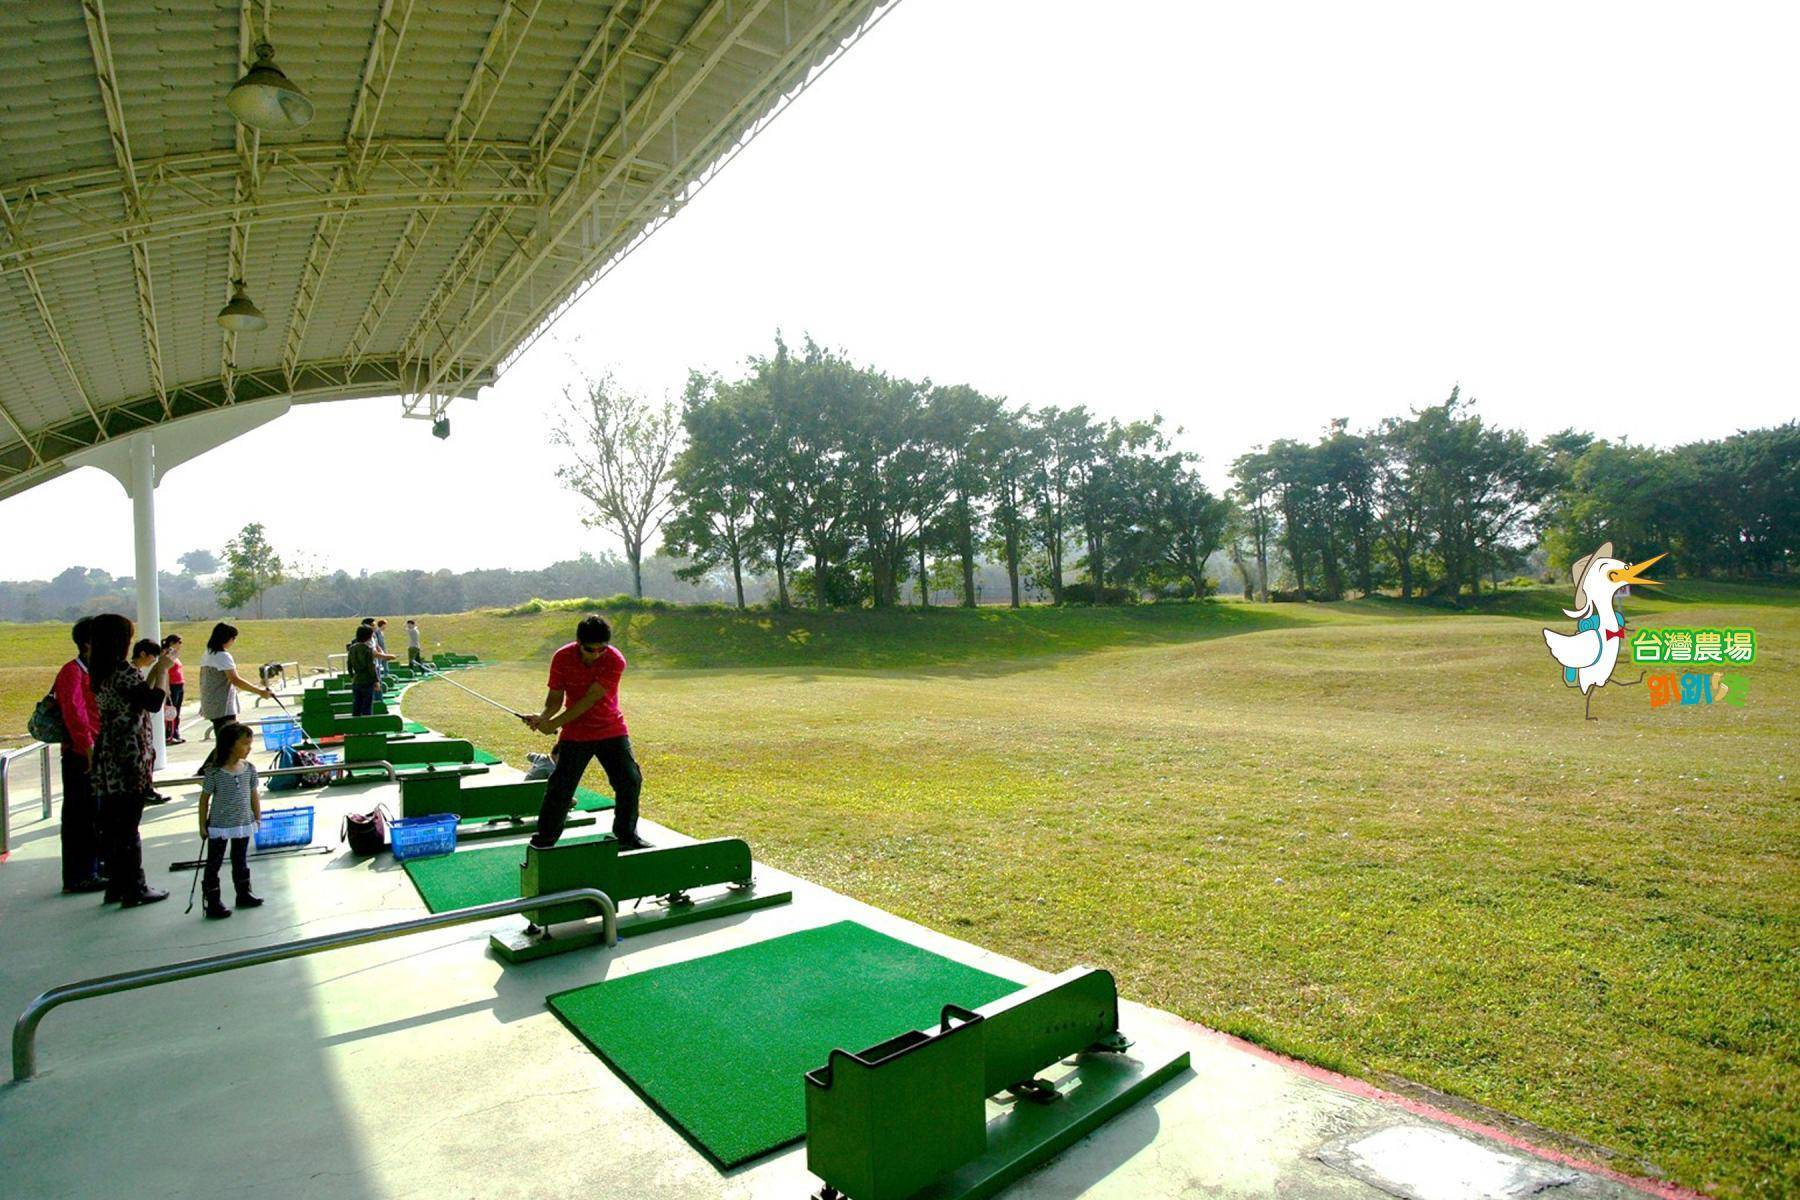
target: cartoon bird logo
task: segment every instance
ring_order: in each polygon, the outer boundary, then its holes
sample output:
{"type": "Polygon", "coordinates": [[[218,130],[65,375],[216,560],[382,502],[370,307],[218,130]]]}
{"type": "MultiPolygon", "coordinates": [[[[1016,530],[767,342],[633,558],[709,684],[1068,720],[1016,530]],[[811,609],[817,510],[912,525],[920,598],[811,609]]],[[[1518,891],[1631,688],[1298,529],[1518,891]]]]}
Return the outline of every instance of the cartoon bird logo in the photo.
{"type": "Polygon", "coordinates": [[[1591,715],[1592,690],[1609,683],[1625,638],[1624,619],[1614,603],[1620,589],[1634,583],[1660,587],[1660,582],[1642,577],[1641,573],[1666,556],[1662,554],[1631,565],[1613,557],[1613,543],[1605,542],[1596,551],[1572,564],[1571,577],[1575,585],[1574,608],[1563,612],[1577,621],[1577,630],[1572,636],[1547,628],[1542,631],[1550,653],[1563,668],[1565,685],[1579,687],[1584,695],[1584,715],[1586,720],[1598,720],[1591,715]]]}

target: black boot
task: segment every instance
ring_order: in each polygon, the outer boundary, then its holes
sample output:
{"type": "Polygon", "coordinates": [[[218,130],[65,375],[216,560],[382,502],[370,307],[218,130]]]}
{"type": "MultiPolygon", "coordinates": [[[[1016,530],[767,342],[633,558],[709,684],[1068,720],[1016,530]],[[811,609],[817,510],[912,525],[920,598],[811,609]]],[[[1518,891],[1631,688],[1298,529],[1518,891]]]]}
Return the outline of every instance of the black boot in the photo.
{"type": "Polygon", "coordinates": [[[130,908],[152,903],[167,899],[169,892],[144,885],[137,890],[123,896],[120,902],[122,908],[130,908]]]}
{"type": "Polygon", "coordinates": [[[216,886],[205,889],[203,914],[208,919],[218,919],[229,918],[232,914],[232,910],[225,907],[222,903],[220,889],[216,886]]]}
{"type": "Polygon", "coordinates": [[[251,880],[248,870],[240,874],[234,871],[234,883],[236,890],[236,905],[240,908],[253,908],[261,906],[265,901],[251,893],[251,880]]]}

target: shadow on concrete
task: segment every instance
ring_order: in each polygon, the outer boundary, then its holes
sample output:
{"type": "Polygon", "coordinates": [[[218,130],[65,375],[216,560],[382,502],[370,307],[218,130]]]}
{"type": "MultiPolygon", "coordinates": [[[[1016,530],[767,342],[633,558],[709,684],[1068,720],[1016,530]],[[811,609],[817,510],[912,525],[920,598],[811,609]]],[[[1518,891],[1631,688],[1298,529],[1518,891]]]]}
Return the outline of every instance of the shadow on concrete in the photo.
{"type": "MultiPolygon", "coordinates": [[[[377,1195],[367,1145],[367,1118],[356,1114],[336,1080],[304,959],[74,1002],[47,1015],[37,1037],[38,1077],[0,1089],[0,1125],[6,1129],[7,1177],[29,1181],[23,1194],[83,1196],[138,1195],[235,1196],[267,1179],[311,1180],[329,1173],[334,1197],[355,1200],[377,1195]]],[[[11,860],[0,871],[0,904],[7,930],[7,952],[0,960],[0,1006],[15,1015],[30,997],[55,985],[218,952],[195,940],[233,924],[233,948],[280,942],[296,935],[277,895],[262,912],[276,918],[259,927],[249,919],[202,926],[199,915],[182,913],[184,895],[132,910],[102,905],[98,896],[62,897],[58,859],[41,853],[27,861],[11,860]]],[[[157,864],[191,848],[198,834],[173,832],[145,837],[145,855],[153,879],[157,864]]]]}

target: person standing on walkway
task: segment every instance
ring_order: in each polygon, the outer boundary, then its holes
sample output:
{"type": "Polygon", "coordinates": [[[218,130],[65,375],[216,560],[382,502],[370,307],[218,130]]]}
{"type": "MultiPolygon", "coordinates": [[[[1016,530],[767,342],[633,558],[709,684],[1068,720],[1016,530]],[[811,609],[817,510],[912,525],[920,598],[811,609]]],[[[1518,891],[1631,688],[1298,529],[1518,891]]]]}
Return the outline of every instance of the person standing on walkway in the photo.
{"type": "Polygon", "coordinates": [[[258,774],[250,759],[254,736],[250,727],[233,723],[219,729],[214,750],[203,765],[199,809],[200,830],[207,846],[203,879],[204,917],[208,919],[229,918],[233,911],[222,904],[220,869],[229,845],[237,908],[261,907],[263,900],[252,893],[247,849],[261,816],[258,774]]]}
{"type": "Polygon", "coordinates": [[[374,629],[372,625],[359,625],[347,651],[347,666],[350,677],[353,703],[351,717],[372,716],[375,697],[381,692],[380,670],[379,664],[382,653],[375,648],[374,629]]]}
{"type": "Polygon", "coordinates": [[[200,682],[200,708],[202,717],[212,722],[215,732],[225,724],[235,722],[239,712],[237,690],[248,691],[272,699],[275,694],[271,689],[248,681],[237,673],[234,659],[230,651],[239,634],[237,627],[220,621],[212,631],[207,643],[207,652],[201,661],[200,682]]]}
{"type": "Polygon", "coordinates": [[[181,708],[184,700],[185,680],[183,665],[179,657],[182,640],[178,635],[171,634],[163,639],[162,648],[171,653],[168,681],[169,689],[168,702],[165,706],[165,740],[168,745],[182,744],[184,740],[180,734],[180,722],[181,708]]]}
{"type": "Polygon", "coordinates": [[[60,760],[63,801],[63,819],[60,833],[62,856],[62,889],[65,894],[91,893],[106,887],[102,862],[99,812],[91,784],[91,761],[99,718],[89,668],[91,646],[89,641],[92,618],[83,618],[74,623],[70,633],[78,654],[60,669],[51,689],[68,735],[61,747],[60,760]]]}
{"type": "Polygon", "coordinates": [[[415,619],[408,619],[406,623],[406,629],[408,640],[408,667],[415,671],[423,670],[422,633],[415,619]]]}
{"type": "Polygon", "coordinates": [[[561,836],[578,787],[589,763],[598,759],[614,793],[614,834],[622,850],[642,849],[650,845],[638,836],[637,827],[642,778],[616,697],[619,683],[627,664],[623,655],[611,643],[611,626],[598,615],[588,614],[578,622],[575,641],[559,648],[552,657],[543,712],[520,717],[535,732],[558,735],[555,766],[547,785],[532,845],[543,850],[554,845],[561,836]]]}
{"type": "Polygon", "coordinates": [[[142,849],[138,828],[146,802],[151,798],[154,745],[148,716],[159,713],[166,701],[165,685],[170,655],[162,651],[153,659],[145,676],[130,664],[134,624],[119,613],[94,617],[90,629],[90,663],[99,718],[92,763],[93,789],[99,800],[109,871],[105,900],[128,908],[168,898],[166,891],[150,887],[142,867],[142,849]]]}

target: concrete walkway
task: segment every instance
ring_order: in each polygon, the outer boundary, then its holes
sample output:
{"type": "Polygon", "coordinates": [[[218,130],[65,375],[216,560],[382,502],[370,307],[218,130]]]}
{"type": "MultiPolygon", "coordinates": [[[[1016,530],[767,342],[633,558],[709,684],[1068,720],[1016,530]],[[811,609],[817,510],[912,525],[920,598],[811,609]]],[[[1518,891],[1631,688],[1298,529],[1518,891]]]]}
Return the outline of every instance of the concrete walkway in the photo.
{"type": "MultiPolygon", "coordinates": [[[[722,1175],[556,1020],[543,1004],[547,993],[850,917],[968,964],[1028,982],[1045,974],[765,867],[761,879],[795,891],[793,904],[505,969],[485,949],[489,931],[519,927],[517,918],[451,929],[82,1002],[52,1012],[38,1036],[38,1078],[0,1088],[0,1175],[9,1197],[368,1197],[803,1199],[817,1189],[799,1145],[722,1175]]],[[[1185,1045],[1194,1069],[1006,1193],[1029,1198],[1324,1197],[1616,1197],[1640,1194],[1621,1180],[1540,1158],[1480,1129],[1277,1059],[1167,1014],[1126,1003],[1123,1030],[1136,1041],[1185,1045]]],[[[77,979],[423,915],[424,905],[391,856],[358,861],[336,844],[340,815],[398,801],[394,784],[265,795],[265,805],[316,804],[315,840],[333,853],[259,861],[253,873],[267,906],[214,923],[183,913],[190,875],[166,869],[198,850],[194,788],[147,812],[142,830],[151,880],[173,893],[169,901],[129,911],[59,892],[57,820],[42,821],[35,794],[14,800],[12,857],[0,867],[0,1009],[8,1021],[39,991],[77,979]]],[[[191,774],[210,742],[173,747],[168,775],[191,774]]],[[[661,846],[684,839],[646,822],[645,835],[661,846]]]]}

